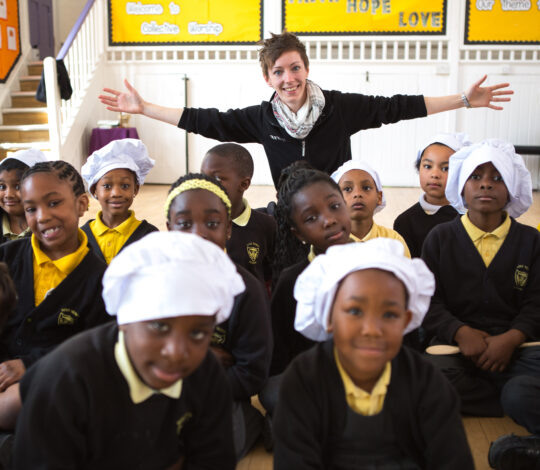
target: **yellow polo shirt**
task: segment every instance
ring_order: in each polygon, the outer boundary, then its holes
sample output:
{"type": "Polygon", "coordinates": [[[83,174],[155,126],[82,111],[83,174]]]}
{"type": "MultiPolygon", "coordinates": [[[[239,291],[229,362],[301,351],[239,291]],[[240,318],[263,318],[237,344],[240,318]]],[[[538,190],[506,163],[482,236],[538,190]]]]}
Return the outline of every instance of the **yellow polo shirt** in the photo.
{"type": "Polygon", "coordinates": [[[236,218],[231,221],[235,224],[242,227],[246,226],[248,224],[251,214],[252,209],[251,208],[248,202],[245,198],[242,198],[243,202],[245,206],[245,208],[243,212],[236,218]]]}
{"type": "Polygon", "coordinates": [[[461,216],[461,221],[465,229],[481,256],[487,268],[502,245],[509,231],[511,224],[511,220],[505,212],[506,218],[501,225],[491,232],[484,232],[473,224],[470,220],[467,213],[461,216]]]}
{"type": "Polygon", "coordinates": [[[149,398],[156,393],[160,393],[172,398],[177,399],[180,397],[182,389],[182,379],[179,380],[169,387],[159,390],[155,390],[151,388],[142,381],[137,374],[132,364],[127,351],[123,331],[119,331],[118,341],[115,345],[114,353],[117,364],[128,385],[131,398],[134,404],[138,404],[149,398]]]}
{"type": "Polygon", "coordinates": [[[90,228],[102,252],[107,264],[109,264],[140,224],[142,222],[135,218],[134,212],[130,210],[129,212],[129,216],[126,220],[116,227],[110,228],[103,223],[102,218],[102,211],[98,212],[96,219],[90,222],[90,228]]]}
{"type": "Polygon", "coordinates": [[[78,233],[79,246],[77,250],[57,260],[51,260],[40,248],[39,243],[34,234],[31,237],[31,243],[33,250],[34,296],[35,294],[35,306],[38,306],[44,299],[49,291],[57,287],[81,262],[89,251],[87,235],[79,228],[78,233]]]}
{"type": "Polygon", "coordinates": [[[9,216],[7,214],[3,214],[2,221],[2,232],[4,236],[5,237],[10,240],[13,240],[27,236],[27,234],[31,232],[29,227],[19,234],[16,234],[12,232],[9,220],[9,216]]]}
{"type": "Polygon", "coordinates": [[[372,416],[380,413],[383,407],[388,387],[391,377],[391,362],[387,363],[381,375],[373,388],[372,392],[369,393],[354,384],[354,383],[341,364],[338,355],[337,350],[334,346],[334,356],[344,387],[346,396],[346,400],[350,408],[357,413],[366,416],[372,416]]]}
{"type": "Polygon", "coordinates": [[[351,237],[357,242],[364,242],[372,239],[379,238],[388,238],[396,240],[402,243],[404,247],[404,255],[409,258],[412,258],[408,247],[404,239],[399,233],[394,230],[378,225],[374,222],[369,232],[361,239],[352,234],[351,233],[351,237]]]}

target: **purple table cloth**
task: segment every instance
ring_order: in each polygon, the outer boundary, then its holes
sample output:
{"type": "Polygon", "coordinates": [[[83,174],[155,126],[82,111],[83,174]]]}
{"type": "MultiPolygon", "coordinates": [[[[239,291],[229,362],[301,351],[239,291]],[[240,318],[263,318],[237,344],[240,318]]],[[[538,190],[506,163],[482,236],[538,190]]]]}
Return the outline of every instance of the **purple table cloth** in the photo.
{"type": "Polygon", "coordinates": [[[112,141],[127,138],[132,138],[139,139],[139,137],[136,128],[132,127],[128,128],[117,127],[108,129],[94,128],[91,135],[89,147],[89,156],[95,151],[100,149],[112,141]]]}

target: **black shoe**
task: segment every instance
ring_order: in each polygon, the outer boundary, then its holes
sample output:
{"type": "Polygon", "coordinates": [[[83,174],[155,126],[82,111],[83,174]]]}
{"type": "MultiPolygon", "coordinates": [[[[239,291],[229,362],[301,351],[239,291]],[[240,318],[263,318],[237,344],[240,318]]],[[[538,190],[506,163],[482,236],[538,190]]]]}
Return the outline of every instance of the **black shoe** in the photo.
{"type": "Polygon", "coordinates": [[[491,443],[488,455],[488,460],[491,467],[497,470],[540,470],[540,436],[533,435],[531,436],[517,436],[513,434],[509,434],[498,438],[497,440],[491,443]]]}

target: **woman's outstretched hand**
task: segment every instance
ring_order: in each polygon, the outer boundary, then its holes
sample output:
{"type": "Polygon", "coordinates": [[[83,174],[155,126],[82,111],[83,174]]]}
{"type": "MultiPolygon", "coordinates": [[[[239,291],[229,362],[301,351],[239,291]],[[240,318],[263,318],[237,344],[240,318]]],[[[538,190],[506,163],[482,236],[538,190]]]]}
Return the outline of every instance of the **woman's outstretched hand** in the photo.
{"type": "Polygon", "coordinates": [[[99,95],[99,100],[106,106],[108,110],[115,112],[123,112],[133,114],[143,114],[144,102],[135,88],[126,80],[124,80],[124,84],[127,89],[127,92],[122,92],[108,88],[104,88],[103,91],[108,94],[99,95]]]}
{"type": "Polygon", "coordinates": [[[508,95],[512,95],[514,92],[508,88],[510,83],[502,83],[491,86],[481,87],[482,83],[486,80],[487,76],[486,74],[482,78],[472,85],[469,88],[465,93],[472,108],[481,107],[487,107],[494,110],[502,110],[502,106],[497,106],[492,103],[503,102],[508,102],[512,99],[508,95]]]}

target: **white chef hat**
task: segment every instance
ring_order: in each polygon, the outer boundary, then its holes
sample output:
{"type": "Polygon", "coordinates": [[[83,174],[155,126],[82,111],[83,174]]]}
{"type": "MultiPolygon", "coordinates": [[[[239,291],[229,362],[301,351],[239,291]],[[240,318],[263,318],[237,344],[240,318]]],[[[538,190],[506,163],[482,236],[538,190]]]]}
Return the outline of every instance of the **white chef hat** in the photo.
{"type": "Polygon", "coordinates": [[[435,144],[441,144],[446,146],[450,148],[456,152],[462,148],[471,145],[470,137],[465,133],[439,133],[423,141],[419,148],[417,153],[416,164],[418,165],[421,159],[423,153],[428,146],[435,144]]]}
{"type": "Polygon", "coordinates": [[[420,326],[429,306],[435,287],[434,277],[421,258],[410,259],[404,256],[404,247],[399,241],[385,238],[376,238],[363,243],[354,243],[332,246],[323,254],[316,257],[297,279],[294,289],[294,296],[297,302],[295,329],[312,340],[321,341],[329,339],[328,324],[330,314],[339,282],[349,274],[356,271],[373,268],[391,272],[402,281],[408,292],[408,308],[412,313],[412,318],[405,330],[405,334],[420,326]]]}
{"type": "Polygon", "coordinates": [[[446,190],[446,197],[452,206],[462,213],[466,213],[466,204],[462,194],[465,183],[474,170],[480,165],[489,162],[493,164],[502,177],[509,194],[509,201],[505,207],[505,209],[511,217],[518,217],[528,210],[532,202],[532,183],[531,176],[521,156],[515,153],[514,147],[511,143],[497,139],[487,139],[482,142],[462,149],[450,157],[449,168],[446,190]]]}
{"type": "Polygon", "coordinates": [[[111,315],[116,315],[119,324],[189,315],[216,315],[216,323],[221,323],[229,317],[234,301],[234,297],[245,290],[245,285],[234,264],[223,250],[216,245],[196,235],[174,231],[152,233],[122,250],[112,261],[105,273],[103,280],[103,296],[107,312],[111,315]]]}
{"type": "Polygon", "coordinates": [[[45,162],[49,160],[41,150],[31,148],[17,151],[7,157],[0,162],[3,163],[11,159],[14,159],[19,161],[30,167],[34,166],[36,163],[45,162]]]}
{"type": "Polygon", "coordinates": [[[374,181],[378,192],[382,192],[382,201],[380,205],[375,208],[374,213],[380,212],[386,205],[386,201],[383,190],[382,185],[378,173],[367,163],[362,161],[356,160],[348,160],[335,171],[331,174],[331,178],[338,184],[343,175],[349,171],[354,170],[362,170],[370,174],[374,181]]]}
{"type": "Polygon", "coordinates": [[[155,161],[149,157],[147,149],[145,145],[141,140],[127,138],[118,140],[111,142],[88,157],[87,162],[81,167],[81,174],[87,184],[89,189],[102,177],[107,173],[115,169],[128,169],[132,171],[136,174],[138,184],[142,185],[146,176],[155,164],[155,161]]]}

